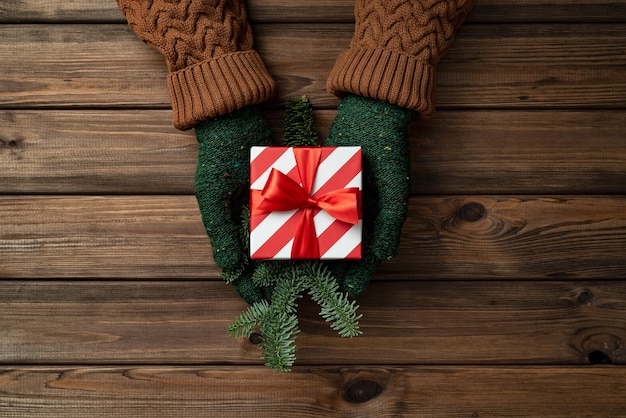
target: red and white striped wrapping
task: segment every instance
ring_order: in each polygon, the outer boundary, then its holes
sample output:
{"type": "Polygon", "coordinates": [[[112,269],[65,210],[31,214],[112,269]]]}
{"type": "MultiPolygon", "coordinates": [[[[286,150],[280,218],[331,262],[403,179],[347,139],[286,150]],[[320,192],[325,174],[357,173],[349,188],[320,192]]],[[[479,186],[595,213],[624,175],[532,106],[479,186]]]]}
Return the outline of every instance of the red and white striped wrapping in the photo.
{"type": "MultiPolygon", "coordinates": [[[[361,259],[362,223],[360,212],[360,195],[362,188],[362,159],[360,147],[317,147],[321,152],[310,195],[312,199],[340,189],[350,189],[358,192],[359,211],[358,222],[352,224],[336,219],[325,210],[317,208],[312,212],[320,259],[361,259]]],[[[254,209],[260,207],[255,199],[251,198],[250,247],[250,255],[252,259],[293,259],[294,240],[298,226],[302,222],[304,209],[264,212],[254,209]]],[[[273,168],[281,172],[303,187],[296,161],[293,147],[252,147],[251,151],[250,180],[251,196],[258,195],[266,186],[273,168]]]]}

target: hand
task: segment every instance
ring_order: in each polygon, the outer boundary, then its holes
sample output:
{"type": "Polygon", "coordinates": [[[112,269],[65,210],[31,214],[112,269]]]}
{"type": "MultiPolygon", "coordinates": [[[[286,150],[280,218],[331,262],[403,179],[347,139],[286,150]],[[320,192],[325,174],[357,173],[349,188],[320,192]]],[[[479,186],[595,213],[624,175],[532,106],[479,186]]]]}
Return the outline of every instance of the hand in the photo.
{"type": "Polygon", "coordinates": [[[408,145],[409,125],[416,112],[406,109],[377,100],[348,94],[342,101],[325,145],[330,146],[361,146],[363,155],[363,207],[364,229],[362,251],[362,259],[357,261],[341,260],[328,262],[330,269],[341,283],[343,290],[353,297],[360,295],[365,289],[379,262],[396,256],[402,226],[406,217],[408,200],[410,192],[410,162],[408,145]]]}
{"type": "Polygon", "coordinates": [[[362,145],[364,161],[364,221],[363,258],[359,261],[340,261],[329,263],[335,275],[343,279],[343,289],[354,297],[362,293],[380,261],[393,257],[397,251],[401,227],[405,218],[410,188],[409,175],[408,129],[410,120],[416,115],[426,119],[434,114],[434,93],[436,65],[451,45],[458,29],[473,6],[474,0],[422,0],[382,1],[355,0],[355,31],[349,48],[339,56],[328,78],[327,87],[329,92],[343,98],[326,145],[362,145]]]}
{"type": "Polygon", "coordinates": [[[196,126],[196,136],[199,144],[195,186],[195,191],[204,224],[212,245],[214,258],[217,265],[224,270],[230,271],[241,269],[249,263],[249,258],[243,247],[241,236],[242,207],[248,203],[249,195],[249,157],[250,147],[256,145],[269,145],[271,141],[271,132],[260,110],[255,107],[246,107],[226,115],[206,121],[196,126]]]}

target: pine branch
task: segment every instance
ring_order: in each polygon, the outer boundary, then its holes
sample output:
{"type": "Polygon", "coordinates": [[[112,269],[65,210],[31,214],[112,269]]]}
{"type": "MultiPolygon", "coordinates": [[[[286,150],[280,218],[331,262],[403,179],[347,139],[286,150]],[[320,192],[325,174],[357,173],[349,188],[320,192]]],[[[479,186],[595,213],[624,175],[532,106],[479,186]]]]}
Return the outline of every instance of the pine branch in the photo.
{"type": "Polygon", "coordinates": [[[223,269],[219,274],[221,278],[225,280],[225,282],[230,284],[237,280],[241,275],[244,271],[246,266],[245,264],[243,265],[236,267],[238,268],[227,269],[223,269]]]}
{"type": "Polygon", "coordinates": [[[318,135],[314,125],[313,109],[310,101],[305,95],[299,98],[290,100],[287,104],[284,126],[284,142],[286,146],[320,146],[317,142],[318,135]]]}
{"type": "Polygon", "coordinates": [[[290,277],[277,282],[272,295],[271,302],[271,306],[274,312],[281,313],[295,313],[297,306],[296,300],[302,297],[301,293],[305,290],[304,282],[298,275],[297,269],[293,267],[289,269],[290,277]]]}
{"type": "Polygon", "coordinates": [[[241,314],[239,316],[229,327],[228,330],[229,334],[235,338],[241,338],[248,337],[254,330],[256,326],[263,323],[272,313],[269,303],[265,300],[261,300],[248,307],[248,309],[241,314]]]}
{"type": "Polygon", "coordinates": [[[244,338],[254,331],[255,327],[259,326],[262,336],[262,358],[267,361],[266,365],[278,371],[289,371],[295,360],[296,343],[295,345],[296,336],[299,332],[297,316],[295,314],[297,307],[297,299],[301,298],[304,290],[304,281],[300,276],[297,268],[290,266],[287,270],[290,275],[276,282],[270,304],[265,300],[253,304],[230,325],[229,332],[234,338],[244,338]]]}
{"type": "Polygon", "coordinates": [[[261,286],[265,287],[270,286],[275,282],[277,278],[274,274],[274,270],[271,265],[267,262],[258,263],[252,275],[252,280],[256,286],[261,286]]]}
{"type": "Polygon", "coordinates": [[[251,214],[249,205],[243,205],[240,217],[240,221],[239,232],[240,240],[242,244],[242,248],[246,249],[247,252],[250,247],[250,220],[251,214]]]}
{"type": "Polygon", "coordinates": [[[273,285],[280,280],[288,277],[293,263],[291,260],[269,260],[258,263],[253,273],[252,278],[253,281],[256,286],[267,287],[273,285]]]}
{"type": "MultiPolygon", "coordinates": [[[[358,306],[355,301],[350,301],[347,294],[340,292],[338,282],[322,262],[298,262],[291,261],[265,261],[256,263],[251,279],[254,285],[271,290],[271,302],[264,300],[251,305],[229,326],[229,333],[236,338],[248,337],[257,327],[262,335],[261,349],[266,365],[278,371],[289,371],[296,358],[296,337],[299,332],[297,314],[297,300],[301,298],[303,292],[307,289],[313,300],[321,306],[320,314],[341,337],[353,337],[362,333],[357,324],[362,315],[357,314],[358,306]]],[[[285,146],[319,146],[317,140],[318,136],[314,126],[313,109],[309,100],[305,96],[288,102],[285,120],[285,146]]],[[[244,248],[249,249],[250,208],[245,205],[241,215],[241,228],[239,233],[244,248]]],[[[246,263],[239,268],[221,272],[223,278],[232,283],[245,272],[246,263]]]]}
{"type": "Polygon", "coordinates": [[[289,314],[282,312],[269,318],[261,324],[261,330],[263,337],[261,345],[263,359],[267,361],[265,365],[277,371],[286,372],[290,371],[290,367],[294,364],[296,357],[295,353],[296,349],[296,335],[300,332],[297,326],[298,321],[296,314],[289,314]]]}
{"type": "Polygon", "coordinates": [[[262,356],[267,361],[266,365],[278,371],[289,371],[289,367],[293,365],[295,359],[296,343],[295,345],[296,336],[300,331],[298,327],[298,320],[295,314],[297,307],[297,299],[301,298],[304,290],[304,282],[298,274],[298,269],[292,266],[288,269],[289,277],[284,277],[276,283],[272,297],[270,307],[271,316],[267,318],[260,325],[263,337],[263,342],[261,346],[263,352],[262,356]]]}
{"type": "Polygon", "coordinates": [[[347,295],[339,291],[338,283],[332,275],[323,264],[317,262],[306,264],[309,280],[309,292],[313,300],[320,305],[321,309],[320,314],[325,321],[331,323],[331,328],[336,331],[343,337],[352,337],[360,335],[363,332],[359,329],[358,322],[362,315],[356,313],[359,307],[355,301],[350,301],[347,295]]]}

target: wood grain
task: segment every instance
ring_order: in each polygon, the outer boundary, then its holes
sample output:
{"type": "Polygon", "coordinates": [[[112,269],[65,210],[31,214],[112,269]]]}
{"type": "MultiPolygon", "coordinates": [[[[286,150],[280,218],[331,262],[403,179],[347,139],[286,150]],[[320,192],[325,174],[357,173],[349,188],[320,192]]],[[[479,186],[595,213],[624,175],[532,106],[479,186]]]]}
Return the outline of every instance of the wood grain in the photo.
{"type": "Polygon", "coordinates": [[[113,416],[155,417],[171,416],[200,417],[210,416],[240,417],[247,412],[257,417],[292,417],[295,411],[302,417],[335,416],[386,417],[514,416],[593,417],[622,416],[624,404],[623,397],[617,395],[626,384],[626,376],[621,369],[601,367],[572,368],[558,367],[406,367],[296,368],[293,373],[280,375],[257,367],[211,367],[199,368],[179,367],[89,368],[53,367],[3,369],[0,377],[3,388],[2,408],[6,413],[30,416],[96,417],[113,416]]]}
{"type": "Polygon", "coordinates": [[[626,190],[626,145],[623,139],[626,135],[623,131],[624,110],[558,111],[516,111],[483,111],[439,112],[433,121],[414,125],[411,147],[413,193],[423,194],[486,194],[495,193],[550,194],[624,194],[626,190]]]}
{"type": "MultiPolygon", "coordinates": [[[[626,107],[626,28],[622,25],[545,24],[541,25],[476,25],[465,26],[452,47],[439,66],[437,102],[441,108],[457,107],[464,108],[543,108],[550,107],[573,108],[626,107]]],[[[170,107],[165,82],[167,72],[165,62],[158,52],[141,43],[125,24],[92,25],[77,24],[73,25],[0,25],[0,60],[2,67],[0,78],[0,108],[47,107],[170,107]]],[[[349,44],[353,29],[350,24],[294,24],[276,25],[262,24],[257,27],[257,47],[280,86],[280,96],[269,105],[277,106],[286,99],[306,94],[319,108],[331,108],[337,106],[337,99],[325,91],[325,80],[336,58],[349,44]]]]}
{"type": "Polygon", "coordinates": [[[448,197],[418,198],[412,200],[407,224],[404,229],[398,257],[381,267],[381,273],[396,277],[413,277],[482,278],[502,279],[507,278],[603,278],[626,279],[626,259],[623,255],[626,248],[626,200],[619,196],[570,196],[543,197],[539,196],[456,196],[448,197]]]}
{"type": "MultiPolygon", "coordinates": [[[[502,193],[535,194],[565,193],[604,194],[626,194],[626,126],[623,122],[623,111],[514,111],[440,111],[433,121],[415,123],[411,129],[410,150],[412,161],[412,193],[417,194],[481,194],[502,193]]],[[[31,110],[15,111],[0,111],[0,163],[5,169],[0,171],[0,193],[47,194],[193,194],[197,147],[193,131],[181,132],[172,128],[170,110],[31,110]]],[[[315,115],[320,137],[325,140],[336,111],[318,110],[315,115]]],[[[277,141],[282,137],[283,110],[267,111],[267,118],[277,141]]]]}
{"type": "MultiPolygon", "coordinates": [[[[608,363],[626,365],[626,349],[622,343],[626,338],[626,283],[610,281],[497,281],[421,281],[417,282],[375,282],[359,299],[363,335],[350,339],[341,338],[319,317],[319,307],[308,299],[301,301],[299,309],[301,333],[298,337],[298,364],[334,365],[349,364],[473,364],[478,365],[499,364],[536,365],[608,363]]],[[[246,339],[236,340],[227,335],[227,327],[246,307],[232,288],[221,282],[180,281],[170,282],[148,281],[12,281],[4,283],[0,299],[0,333],[3,347],[0,364],[261,364],[259,348],[246,339]]]]}
{"type": "Polygon", "coordinates": [[[212,255],[208,239],[200,218],[195,199],[190,196],[171,196],[163,197],[141,196],[79,197],[46,197],[0,196],[0,228],[2,232],[0,243],[3,255],[3,262],[0,266],[0,277],[9,278],[66,277],[124,277],[128,278],[147,277],[192,277],[199,278],[216,277],[218,271],[212,262],[212,255]]]}
{"type": "MultiPolygon", "coordinates": [[[[626,15],[626,7],[621,0],[600,0],[596,1],[582,0],[556,0],[548,3],[531,0],[480,0],[468,18],[468,22],[623,22],[626,15]]],[[[123,22],[123,17],[113,0],[101,1],[95,4],[88,0],[50,0],[40,4],[17,0],[4,0],[0,5],[0,22],[21,22],[25,23],[42,22],[123,22]]],[[[277,0],[247,0],[251,22],[349,22],[353,20],[354,0],[292,0],[288,2],[277,0]]]]}
{"type": "Polygon", "coordinates": [[[59,194],[168,194],[193,193],[197,148],[197,143],[193,131],[182,132],[172,128],[171,111],[136,110],[116,111],[93,110],[65,111],[44,110],[40,111],[21,110],[17,111],[0,111],[0,123],[4,128],[0,133],[0,164],[6,169],[0,171],[0,193],[59,194]]]}
{"type": "MultiPolygon", "coordinates": [[[[440,196],[411,198],[407,223],[404,228],[398,257],[381,265],[379,272],[381,277],[403,279],[544,279],[557,278],[590,279],[595,278],[626,279],[626,260],[623,256],[626,245],[626,197],[570,196],[552,197],[530,196],[440,196]]],[[[61,196],[0,196],[0,248],[3,252],[0,277],[9,278],[196,278],[216,278],[218,271],[212,260],[210,246],[200,219],[195,197],[186,196],[105,196],[101,197],[61,196]]]]}

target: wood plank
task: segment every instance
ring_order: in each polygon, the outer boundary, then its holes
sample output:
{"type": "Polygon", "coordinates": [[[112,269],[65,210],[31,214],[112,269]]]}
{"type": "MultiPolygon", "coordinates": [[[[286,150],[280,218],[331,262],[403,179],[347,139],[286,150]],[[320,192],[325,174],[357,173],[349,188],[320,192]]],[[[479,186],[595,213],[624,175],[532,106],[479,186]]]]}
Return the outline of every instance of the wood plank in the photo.
{"type": "MultiPolygon", "coordinates": [[[[433,121],[414,123],[410,142],[412,162],[412,193],[417,194],[492,194],[497,193],[536,194],[626,194],[626,127],[623,122],[623,111],[440,111],[433,121]]],[[[27,110],[15,111],[0,111],[0,165],[6,169],[0,171],[0,193],[9,194],[193,194],[197,147],[193,131],[181,132],[172,128],[170,110],[27,110]]],[[[321,139],[326,138],[336,111],[319,109],[315,115],[321,139]]],[[[266,112],[277,141],[282,137],[283,110],[266,112]]]]}
{"type": "Polygon", "coordinates": [[[4,390],[0,401],[5,412],[11,415],[81,417],[122,416],[145,417],[179,416],[190,417],[216,416],[225,417],[241,417],[253,411],[254,417],[290,417],[297,411],[297,416],[424,417],[476,416],[508,417],[513,416],[594,417],[622,416],[626,403],[622,394],[626,376],[621,368],[593,367],[406,367],[298,368],[289,374],[278,374],[258,368],[240,367],[185,368],[179,367],[124,368],[120,367],[98,368],[49,367],[4,369],[0,375],[4,390]]]}
{"type": "MultiPolygon", "coordinates": [[[[398,257],[379,268],[380,278],[417,279],[547,279],[565,277],[573,279],[626,279],[626,198],[622,196],[565,196],[553,197],[531,196],[442,196],[438,197],[414,197],[411,201],[398,257]]],[[[102,197],[60,196],[0,196],[0,248],[3,253],[0,278],[196,278],[215,278],[218,272],[212,261],[211,253],[194,196],[110,196],[102,197]]]]}
{"type": "Polygon", "coordinates": [[[95,110],[65,111],[45,110],[33,111],[0,111],[0,125],[4,127],[0,135],[0,165],[5,169],[0,171],[0,193],[11,194],[71,194],[75,193],[92,194],[193,194],[197,147],[197,142],[193,131],[182,132],[172,128],[171,111],[135,110],[113,111],[95,110]]]}
{"type": "Polygon", "coordinates": [[[442,106],[467,107],[564,107],[589,109],[597,107],[624,107],[624,101],[614,96],[610,91],[626,80],[626,36],[618,33],[625,29],[623,25],[558,25],[495,25],[470,25],[463,27],[447,55],[442,60],[438,75],[438,104],[442,106]],[[586,36],[581,33],[593,33],[595,36],[586,36]]]}
{"type": "MultiPolygon", "coordinates": [[[[307,298],[300,303],[299,311],[301,332],[298,337],[297,365],[350,364],[527,364],[582,364],[599,363],[626,364],[626,349],[621,342],[626,339],[626,282],[606,281],[496,281],[420,281],[416,282],[374,282],[359,299],[363,335],[352,339],[340,338],[319,316],[319,307],[307,298]]],[[[0,364],[261,364],[259,348],[247,339],[236,340],[227,335],[227,327],[246,307],[232,288],[220,282],[179,281],[173,282],[151,281],[4,281],[0,298],[0,331],[3,352],[0,364]]]]}
{"type": "Polygon", "coordinates": [[[626,249],[626,199],[619,196],[557,196],[553,197],[531,196],[444,196],[412,199],[398,257],[382,266],[379,273],[395,277],[427,277],[432,276],[463,279],[472,277],[497,279],[512,278],[603,278],[626,279],[626,260],[623,255],[626,249]]]}
{"type": "MultiPolygon", "coordinates": [[[[440,107],[485,108],[504,107],[527,108],[588,108],[626,107],[626,30],[623,25],[570,25],[566,24],[524,25],[467,25],[439,67],[437,100],[440,107]]],[[[2,65],[0,80],[0,108],[47,107],[170,107],[165,82],[167,70],[161,55],[140,42],[125,24],[97,25],[0,25],[0,61],[2,65]]],[[[261,54],[280,85],[280,96],[269,104],[275,107],[287,98],[307,94],[319,108],[333,108],[338,101],[324,90],[327,75],[340,52],[349,45],[353,30],[350,24],[304,25],[262,25],[257,26],[257,45],[261,54]]]]}
{"type": "Polygon", "coordinates": [[[213,264],[210,246],[200,218],[195,199],[189,196],[152,197],[148,196],[106,197],[37,197],[1,196],[0,245],[3,255],[3,262],[0,268],[0,277],[125,277],[193,277],[198,278],[215,277],[218,271],[213,264]]]}
{"type": "Polygon", "coordinates": [[[623,22],[626,17],[626,4],[620,0],[597,1],[593,0],[560,0],[548,2],[543,2],[532,0],[478,0],[475,5],[474,9],[468,18],[468,22],[623,22]]]}
{"type": "Polygon", "coordinates": [[[623,129],[624,111],[582,111],[506,111],[456,112],[440,111],[433,121],[414,125],[411,146],[413,192],[421,194],[491,194],[495,193],[548,194],[623,194],[626,190],[626,145],[623,139],[626,135],[623,129]]]}
{"type": "MultiPolygon", "coordinates": [[[[13,0],[4,0],[0,5],[0,23],[81,23],[88,22],[101,23],[105,22],[118,23],[125,22],[123,15],[114,0],[99,1],[97,5],[88,0],[50,0],[40,5],[25,1],[13,0]]],[[[354,5],[353,0],[319,0],[312,2],[305,0],[291,0],[287,2],[281,2],[277,0],[247,0],[249,18],[251,22],[343,22],[352,22],[354,5]]],[[[608,16],[603,16],[604,19],[612,19],[608,16]]]]}
{"type": "MultiPolygon", "coordinates": [[[[475,6],[474,10],[468,18],[468,22],[623,22],[626,15],[626,6],[621,0],[600,0],[596,1],[582,0],[559,0],[548,3],[531,0],[480,0],[475,6]]],[[[96,4],[88,0],[50,0],[42,4],[34,4],[30,2],[14,0],[4,0],[0,5],[0,22],[16,23],[51,22],[122,22],[123,18],[116,5],[114,0],[101,1],[96,4]]],[[[279,0],[247,0],[250,20],[256,22],[348,22],[353,20],[354,0],[318,0],[314,2],[306,0],[291,0],[287,2],[279,0]]]]}

